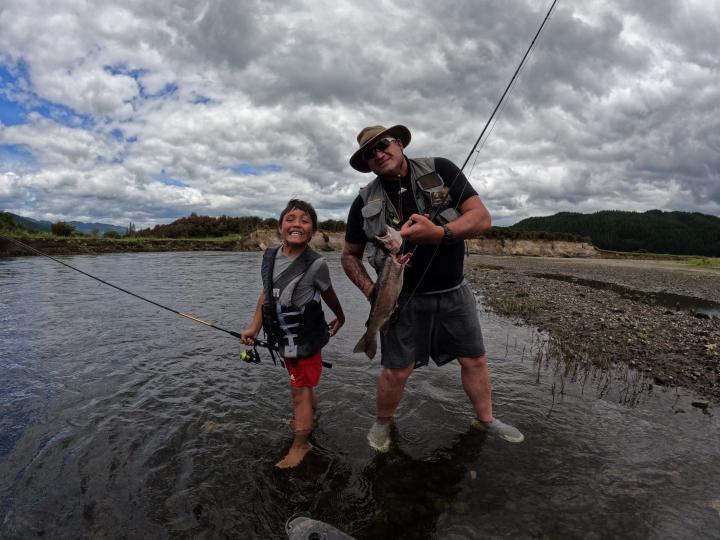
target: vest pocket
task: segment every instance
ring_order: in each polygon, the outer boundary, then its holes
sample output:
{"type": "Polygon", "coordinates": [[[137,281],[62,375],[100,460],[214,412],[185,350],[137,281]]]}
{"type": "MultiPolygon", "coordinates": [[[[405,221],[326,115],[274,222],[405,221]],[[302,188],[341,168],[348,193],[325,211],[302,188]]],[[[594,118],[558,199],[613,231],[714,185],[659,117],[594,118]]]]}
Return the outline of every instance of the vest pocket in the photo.
{"type": "Polygon", "coordinates": [[[370,241],[376,241],[375,236],[385,234],[385,220],[384,203],[383,199],[375,199],[368,202],[361,210],[363,218],[363,229],[370,241]]]}
{"type": "Polygon", "coordinates": [[[381,212],[383,205],[382,199],[376,199],[368,202],[361,210],[363,218],[367,219],[371,218],[381,212]]]}

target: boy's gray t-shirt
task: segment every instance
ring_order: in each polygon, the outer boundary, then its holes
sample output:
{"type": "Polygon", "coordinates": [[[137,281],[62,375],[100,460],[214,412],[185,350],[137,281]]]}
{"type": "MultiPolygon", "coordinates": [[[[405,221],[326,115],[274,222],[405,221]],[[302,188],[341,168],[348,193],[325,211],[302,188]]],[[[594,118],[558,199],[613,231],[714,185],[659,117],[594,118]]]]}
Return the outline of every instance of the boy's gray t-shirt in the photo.
{"type": "MultiPolygon", "coordinates": [[[[328,266],[324,258],[320,257],[313,262],[305,273],[298,282],[292,294],[292,304],[298,307],[302,307],[314,298],[316,290],[323,292],[331,286],[331,281],[328,266]]],[[[273,272],[273,282],[285,270],[286,270],[295,259],[286,256],[282,253],[282,249],[278,249],[276,254],[273,272]]]]}

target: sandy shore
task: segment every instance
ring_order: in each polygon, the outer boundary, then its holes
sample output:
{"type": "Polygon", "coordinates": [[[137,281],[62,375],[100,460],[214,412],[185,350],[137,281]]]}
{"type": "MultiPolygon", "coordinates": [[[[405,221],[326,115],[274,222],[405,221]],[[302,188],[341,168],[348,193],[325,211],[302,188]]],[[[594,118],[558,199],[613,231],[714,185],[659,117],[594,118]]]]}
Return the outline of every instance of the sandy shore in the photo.
{"type": "Polygon", "coordinates": [[[678,262],[612,259],[578,259],[473,255],[466,260],[466,275],[475,290],[483,296],[488,307],[504,315],[513,317],[549,332],[555,347],[568,359],[592,362],[603,367],[624,363],[645,373],[657,384],[684,387],[713,402],[720,403],[720,318],[710,318],[686,310],[654,304],[653,296],[667,293],[720,303],[720,269],[691,267],[678,262]],[[581,282],[561,281],[550,277],[564,276],[619,285],[632,291],[604,290],[581,282]]]}

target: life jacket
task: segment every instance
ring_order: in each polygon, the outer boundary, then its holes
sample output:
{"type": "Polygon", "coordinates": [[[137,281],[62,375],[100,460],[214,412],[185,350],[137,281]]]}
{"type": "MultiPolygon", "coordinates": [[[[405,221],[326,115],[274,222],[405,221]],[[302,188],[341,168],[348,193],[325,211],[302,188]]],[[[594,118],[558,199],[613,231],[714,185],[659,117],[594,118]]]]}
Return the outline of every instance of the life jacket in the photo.
{"type": "Polygon", "coordinates": [[[276,255],[281,246],[267,248],[263,256],[261,271],[265,301],[262,307],[263,326],[269,345],[277,350],[281,350],[286,360],[309,357],[329,342],[329,332],[321,305],[319,291],[305,306],[294,306],[291,301],[295,286],[312,264],[320,255],[308,247],[273,281],[273,274],[276,255]]]}
{"type": "MultiPolygon", "coordinates": [[[[382,244],[376,237],[386,235],[386,225],[393,223],[400,216],[393,216],[393,205],[384,188],[378,176],[368,184],[360,189],[360,196],[363,202],[361,212],[363,219],[363,229],[368,240],[366,250],[368,262],[379,274],[383,267],[388,253],[382,244]]],[[[454,208],[452,199],[448,192],[450,186],[444,186],[434,194],[424,189],[418,184],[418,180],[433,174],[437,175],[441,183],[445,181],[435,172],[435,158],[422,158],[414,159],[406,158],[410,173],[410,183],[413,196],[420,214],[430,214],[436,224],[444,225],[460,216],[459,212],[454,208]]]]}

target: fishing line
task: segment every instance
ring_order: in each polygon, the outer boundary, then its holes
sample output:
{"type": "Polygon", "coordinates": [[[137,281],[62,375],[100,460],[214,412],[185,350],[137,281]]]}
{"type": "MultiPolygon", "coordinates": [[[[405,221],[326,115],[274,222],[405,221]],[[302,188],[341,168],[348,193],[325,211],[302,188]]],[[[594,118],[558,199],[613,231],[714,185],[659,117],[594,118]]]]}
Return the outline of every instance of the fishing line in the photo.
{"type": "Polygon", "coordinates": [[[556,4],[560,0],[553,0],[553,1],[542,22],[532,40],[521,61],[504,91],[500,99],[495,107],[483,129],[468,155],[460,170],[462,171],[480,142],[488,127],[514,83],[520,71],[524,65],[535,44],[537,39],[542,31],[552,12],[556,4]]]}
{"type": "MultiPolygon", "coordinates": [[[[477,148],[484,136],[488,128],[492,124],[490,132],[493,131],[497,120],[493,123],[495,117],[498,110],[504,110],[505,103],[505,99],[514,86],[518,75],[525,64],[529,56],[533,49],[538,38],[550,17],[556,5],[559,0],[553,0],[553,1],[543,20],[510,80],[496,105],[467,157],[448,187],[448,192],[450,190],[470,159],[477,149],[476,160],[480,149],[484,146],[487,136],[479,150],[477,148]]],[[[436,246],[424,271],[410,295],[409,302],[412,298],[423,280],[439,249],[439,245],[436,246]]],[[[466,178],[466,181],[455,205],[455,211],[469,182],[466,178]]],[[[440,210],[438,206],[429,218],[433,222],[440,210]]],[[[413,255],[418,246],[417,244],[412,251],[413,255]]]]}
{"type": "MultiPolygon", "coordinates": [[[[190,314],[166,306],[104,280],[99,278],[47,254],[33,247],[8,236],[0,235],[0,237],[10,241],[36,254],[50,259],[99,282],[161,308],[198,323],[228,334],[241,339],[241,334],[221,327],[190,314]]],[[[262,347],[268,347],[267,343],[261,340],[255,339],[256,344],[262,347]]]]}

